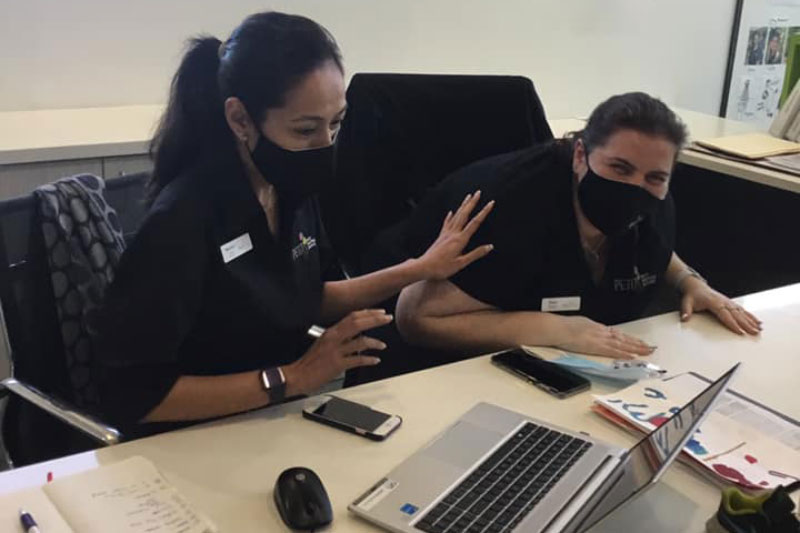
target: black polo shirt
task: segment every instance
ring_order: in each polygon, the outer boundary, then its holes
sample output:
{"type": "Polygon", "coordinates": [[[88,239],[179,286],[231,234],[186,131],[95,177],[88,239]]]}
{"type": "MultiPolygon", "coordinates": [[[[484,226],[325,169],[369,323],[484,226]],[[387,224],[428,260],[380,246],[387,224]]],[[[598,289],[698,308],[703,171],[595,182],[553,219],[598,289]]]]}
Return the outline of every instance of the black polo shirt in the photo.
{"type": "Polygon", "coordinates": [[[105,417],[129,430],[164,398],[179,376],[228,374],[285,364],[297,359],[309,345],[304,332],[318,317],[325,271],[329,255],[315,199],[292,208],[282,205],[281,236],[273,239],[264,212],[242,171],[216,171],[197,168],[178,177],[159,194],[131,245],[124,253],[115,278],[106,295],[97,329],[96,348],[100,374],[101,408],[105,417]]]}
{"type": "Polygon", "coordinates": [[[669,194],[656,212],[620,236],[610,239],[607,266],[603,277],[598,284],[592,280],[579,237],[573,201],[573,178],[570,146],[562,140],[490,158],[471,164],[448,177],[416,210],[409,224],[406,244],[410,254],[419,254],[433,241],[448,210],[455,210],[466,195],[478,189],[482,191],[482,205],[494,198],[496,206],[473,238],[468,248],[487,243],[495,244],[492,252],[452,277],[450,281],[476,299],[504,310],[547,311],[566,306],[565,314],[579,314],[609,325],[637,318],[655,295],[658,284],[662,282],[674,247],[674,204],[669,194]]]}

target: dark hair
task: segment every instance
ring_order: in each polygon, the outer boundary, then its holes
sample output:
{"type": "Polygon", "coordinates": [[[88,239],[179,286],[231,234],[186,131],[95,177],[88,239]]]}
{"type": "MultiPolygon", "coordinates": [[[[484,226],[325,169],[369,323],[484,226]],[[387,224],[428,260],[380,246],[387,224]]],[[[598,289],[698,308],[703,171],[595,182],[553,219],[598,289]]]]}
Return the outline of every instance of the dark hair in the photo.
{"type": "Polygon", "coordinates": [[[242,101],[252,119],[258,124],[263,120],[268,109],[282,106],[286,95],[304,76],[328,61],[333,61],[343,71],[341,53],[333,37],[325,28],[305,17],[274,12],[265,12],[249,16],[236,28],[225,43],[211,36],[201,36],[189,40],[187,50],[171,83],[169,103],[149,147],[155,167],[148,185],[147,200],[150,204],[162,189],[183,171],[208,158],[231,164],[237,164],[233,135],[227,125],[224,114],[224,100],[234,95],[242,101]]]}
{"type": "Polygon", "coordinates": [[[684,145],[687,137],[686,128],[682,121],[662,102],[658,99],[641,92],[632,92],[611,97],[597,106],[591,114],[584,129],[574,135],[574,139],[581,139],[588,151],[605,144],[611,135],[622,129],[630,129],[645,134],[662,137],[674,144],[679,151],[684,145]]]}

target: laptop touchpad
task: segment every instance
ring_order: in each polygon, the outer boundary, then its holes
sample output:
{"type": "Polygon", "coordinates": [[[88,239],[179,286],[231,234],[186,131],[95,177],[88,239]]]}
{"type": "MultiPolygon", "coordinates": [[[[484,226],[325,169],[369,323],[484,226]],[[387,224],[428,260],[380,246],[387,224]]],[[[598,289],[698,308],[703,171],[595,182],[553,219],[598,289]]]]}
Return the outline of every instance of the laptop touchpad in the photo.
{"type": "Polygon", "coordinates": [[[451,428],[439,439],[429,446],[425,451],[425,455],[463,469],[469,468],[481,457],[485,454],[504,437],[503,433],[487,430],[467,422],[461,421],[451,428]]]}

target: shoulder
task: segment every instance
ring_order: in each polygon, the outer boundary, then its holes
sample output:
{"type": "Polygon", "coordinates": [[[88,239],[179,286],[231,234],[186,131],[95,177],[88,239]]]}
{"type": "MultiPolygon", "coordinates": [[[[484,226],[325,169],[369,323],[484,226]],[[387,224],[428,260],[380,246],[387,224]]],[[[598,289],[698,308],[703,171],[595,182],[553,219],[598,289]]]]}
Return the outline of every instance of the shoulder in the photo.
{"type": "Polygon", "coordinates": [[[456,199],[460,199],[466,194],[478,189],[484,191],[487,199],[501,196],[505,194],[514,194],[521,189],[532,189],[547,187],[553,177],[570,172],[571,165],[569,154],[572,150],[562,141],[553,141],[528,148],[483,159],[466,166],[447,177],[440,187],[456,199]]]}
{"type": "Polygon", "coordinates": [[[208,178],[201,173],[188,171],[179,175],[163,188],[154,199],[148,208],[133,240],[129,243],[123,256],[130,262],[134,256],[160,256],[170,255],[179,251],[185,255],[189,249],[193,256],[199,249],[204,249],[209,227],[212,222],[213,194],[209,193],[208,178]]]}
{"type": "Polygon", "coordinates": [[[571,147],[564,141],[555,141],[533,146],[529,148],[478,161],[452,174],[442,185],[450,208],[458,205],[465,195],[478,190],[482,190],[482,202],[496,201],[494,218],[503,209],[502,204],[511,209],[518,216],[523,205],[526,209],[536,206],[544,207],[553,204],[553,199],[571,185],[571,147]]]}
{"type": "Polygon", "coordinates": [[[192,228],[196,231],[209,220],[211,215],[220,199],[219,187],[215,182],[220,181],[218,176],[214,175],[211,171],[198,168],[185,170],[164,187],[153,200],[143,222],[143,227],[154,224],[170,226],[174,230],[184,230],[192,228]]]}

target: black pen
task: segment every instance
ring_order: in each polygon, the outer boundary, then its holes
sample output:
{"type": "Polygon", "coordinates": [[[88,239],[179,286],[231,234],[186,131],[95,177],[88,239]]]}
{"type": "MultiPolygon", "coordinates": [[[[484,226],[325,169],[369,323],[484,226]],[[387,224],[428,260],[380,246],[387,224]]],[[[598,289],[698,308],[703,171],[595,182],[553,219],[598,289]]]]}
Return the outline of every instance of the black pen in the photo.
{"type": "Polygon", "coordinates": [[[41,533],[41,532],[32,516],[27,512],[21,508],[19,510],[20,515],[20,519],[23,529],[27,533],[41,533]]]}

